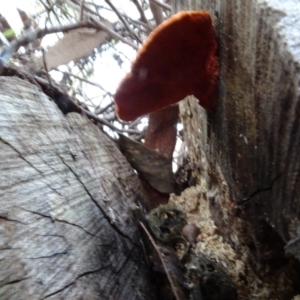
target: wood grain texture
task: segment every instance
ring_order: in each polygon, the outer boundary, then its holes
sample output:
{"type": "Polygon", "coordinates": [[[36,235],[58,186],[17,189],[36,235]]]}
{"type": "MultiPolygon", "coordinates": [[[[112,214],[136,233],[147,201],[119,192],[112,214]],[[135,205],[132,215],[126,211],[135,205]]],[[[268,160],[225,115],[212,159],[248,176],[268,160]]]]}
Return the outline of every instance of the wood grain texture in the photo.
{"type": "MultiPolygon", "coordinates": [[[[233,244],[232,233],[237,233],[241,243],[248,246],[252,254],[252,268],[263,277],[278,272],[290,278],[290,282],[299,286],[299,266],[293,257],[300,259],[300,158],[300,28],[300,6],[297,0],[282,1],[276,0],[261,1],[257,0],[232,0],[224,1],[178,0],[173,3],[175,12],[182,10],[207,10],[215,17],[214,22],[218,37],[220,69],[219,92],[217,108],[208,115],[191,96],[180,104],[180,112],[186,131],[186,137],[194,171],[196,177],[206,177],[210,189],[217,186],[220,196],[228,184],[230,198],[233,204],[230,209],[222,206],[224,202],[210,199],[210,207],[219,231],[227,242],[233,244]]],[[[278,282],[276,296],[282,299],[290,299],[289,288],[283,286],[278,282]],[[277,291],[281,289],[282,295],[277,291]]]]}
{"type": "Polygon", "coordinates": [[[64,117],[55,104],[36,87],[15,77],[0,77],[1,103],[0,124],[0,299],[151,299],[155,299],[154,290],[148,280],[149,275],[140,240],[140,233],[138,225],[140,210],[138,203],[145,195],[134,172],[113,142],[85,117],[78,114],[70,114],[64,117]]]}

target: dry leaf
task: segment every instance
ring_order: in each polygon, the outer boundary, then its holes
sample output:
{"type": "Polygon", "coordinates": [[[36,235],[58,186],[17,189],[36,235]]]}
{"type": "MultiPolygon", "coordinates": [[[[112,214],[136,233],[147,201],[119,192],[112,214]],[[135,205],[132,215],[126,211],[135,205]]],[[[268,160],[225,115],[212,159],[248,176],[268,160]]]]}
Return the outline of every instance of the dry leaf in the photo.
{"type": "MultiPolygon", "coordinates": [[[[95,48],[105,43],[108,33],[104,31],[98,31],[94,29],[86,28],[82,28],[80,29],[74,30],[64,35],[64,37],[57,42],[54,46],[49,48],[45,55],[46,59],[47,68],[50,70],[59,66],[70,62],[78,59],[85,56],[89,55],[93,50],[95,48]]],[[[37,63],[37,68],[41,68],[43,65],[42,58],[39,58],[36,63],[37,63]]]]}
{"type": "Polygon", "coordinates": [[[125,136],[120,134],[119,140],[117,141],[122,152],[128,161],[135,170],[137,170],[140,175],[147,180],[152,187],[162,193],[166,193],[167,194],[176,192],[176,188],[174,180],[174,175],[172,171],[172,159],[167,158],[150,149],[142,144],[135,141],[125,136]]]}

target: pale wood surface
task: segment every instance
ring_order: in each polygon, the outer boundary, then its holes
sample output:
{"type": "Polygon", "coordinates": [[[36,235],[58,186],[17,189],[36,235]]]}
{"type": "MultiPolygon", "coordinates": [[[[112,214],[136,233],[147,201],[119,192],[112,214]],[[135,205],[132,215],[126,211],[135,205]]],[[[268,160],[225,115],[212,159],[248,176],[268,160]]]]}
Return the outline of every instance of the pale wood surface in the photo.
{"type": "Polygon", "coordinates": [[[287,282],[284,286],[278,281],[275,285],[276,277],[285,276],[296,286],[300,284],[299,264],[293,257],[300,258],[300,101],[300,5],[298,0],[283,1],[275,0],[262,1],[256,0],[211,0],[174,0],[174,12],[182,10],[208,10],[212,14],[217,33],[219,48],[220,74],[218,102],[216,109],[207,114],[192,97],[180,104],[180,111],[183,122],[194,175],[199,182],[205,178],[210,191],[218,191],[214,197],[208,196],[210,211],[221,236],[238,251],[238,245],[246,245],[251,252],[250,258],[245,262],[267,283],[273,282],[275,294],[270,298],[259,299],[291,299],[288,290],[293,288],[287,282]],[[232,204],[228,205],[228,196],[232,204]],[[238,243],[234,240],[238,235],[238,243]]]}
{"type": "Polygon", "coordinates": [[[34,85],[14,77],[0,77],[1,103],[0,124],[0,299],[152,299],[153,288],[148,280],[148,270],[140,240],[140,233],[138,223],[139,210],[138,203],[145,196],[135,173],[112,141],[105,136],[99,129],[86,118],[77,114],[62,115],[57,106],[34,85]]]}
{"type": "MultiPolygon", "coordinates": [[[[142,250],[137,222],[139,214],[138,204],[145,196],[137,177],[113,143],[94,125],[82,116],[71,114],[65,118],[52,102],[34,86],[18,78],[2,78],[0,82],[1,98],[0,133],[0,298],[7,299],[132,299],[154,299],[142,250]]],[[[300,147],[300,108],[299,104],[300,86],[300,8],[297,0],[284,1],[226,0],[173,0],[174,11],[205,9],[218,16],[214,19],[218,37],[221,71],[217,109],[207,115],[192,98],[180,105],[194,177],[200,182],[205,177],[208,193],[201,189],[201,196],[209,205],[209,212],[225,242],[235,250],[236,260],[241,259],[247,267],[248,280],[256,280],[252,272],[257,272],[261,285],[271,287],[272,297],[266,294],[258,299],[291,299],[300,284],[299,267],[289,254],[299,259],[300,205],[299,159],[300,147]],[[244,253],[239,252],[239,246],[248,248],[251,254],[243,260],[244,253]]],[[[248,299],[254,298],[247,290],[248,299]]]]}
{"type": "Polygon", "coordinates": [[[204,153],[212,166],[216,160],[225,174],[234,201],[250,213],[250,222],[255,222],[262,217],[272,227],[276,228],[285,244],[294,238],[292,227],[299,226],[300,212],[299,198],[300,194],[300,125],[300,103],[300,6],[298,1],[233,1],[175,1],[175,10],[190,9],[205,9],[219,17],[214,19],[219,42],[219,55],[221,68],[218,103],[215,111],[209,114],[206,122],[206,113],[190,102],[192,108],[182,112],[187,130],[187,137],[197,142],[190,142],[190,148],[193,153],[204,153]],[[188,111],[193,112],[188,116],[188,111]]]}

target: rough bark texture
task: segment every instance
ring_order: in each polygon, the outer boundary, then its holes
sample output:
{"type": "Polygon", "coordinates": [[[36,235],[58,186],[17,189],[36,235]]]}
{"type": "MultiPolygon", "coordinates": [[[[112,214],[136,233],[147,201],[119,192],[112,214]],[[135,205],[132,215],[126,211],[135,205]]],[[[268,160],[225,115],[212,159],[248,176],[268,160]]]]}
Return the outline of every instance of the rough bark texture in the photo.
{"type": "MultiPolygon", "coordinates": [[[[196,250],[218,261],[225,267],[237,290],[240,299],[290,299],[300,291],[299,258],[300,207],[299,202],[300,186],[299,177],[300,107],[299,103],[300,55],[300,7],[296,0],[285,1],[233,0],[173,0],[174,11],[205,9],[216,15],[215,22],[219,43],[219,54],[221,69],[217,109],[207,115],[192,97],[180,105],[181,117],[184,123],[187,142],[195,186],[189,187],[179,196],[173,196],[171,201],[184,209],[189,220],[201,228],[196,250]]],[[[1,78],[0,151],[0,299],[155,299],[154,291],[139,241],[140,236],[137,223],[140,210],[136,206],[145,196],[136,176],[113,143],[94,125],[82,116],[70,114],[65,118],[52,102],[35,87],[24,81],[14,78],[1,78]]]]}
{"type": "Polygon", "coordinates": [[[151,283],[140,240],[138,221],[140,213],[139,202],[145,195],[134,172],[113,142],[104,135],[99,128],[83,116],[76,114],[62,115],[56,105],[35,86],[15,77],[0,77],[1,103],[0,124],[0,299],[155,299],[154,289],[151,283]]]}
{"type": "MultiPolygon", "coordinates": [[[[214,21],[219,43],[219,55],[221,70],[217,108],[207,115],[192,98],[180,104],[181,115],[186,132],[186,137],[194,175],[197,179],[197,186],[186,191],[180,199],[174,199],[189,212],[191,220],[199,224],[207,235],[215,236],[224,244],[215,244],[210,250],[214,256],[227,264],[239,292],[240,299],[288,299],[299,292],[299,263],[295,258],[300,259],[300,207],[299,203],[300,189],[300,123],[300,45],[300,7],[298,1],[220,0],[207,1],[195,0],[174,0],[174,12],[181,10],[207,10],[216,16],[214,21]],[[224,246],[229,247],[226,259],[215,253],[224,246]],[[188,208],[183,196],[193,203],[188,208]],[[207,225],[210,229],[202,228],[207,225]]],[[[206,252],[205,235],[199,237],[199,249],[206,252]]]]}

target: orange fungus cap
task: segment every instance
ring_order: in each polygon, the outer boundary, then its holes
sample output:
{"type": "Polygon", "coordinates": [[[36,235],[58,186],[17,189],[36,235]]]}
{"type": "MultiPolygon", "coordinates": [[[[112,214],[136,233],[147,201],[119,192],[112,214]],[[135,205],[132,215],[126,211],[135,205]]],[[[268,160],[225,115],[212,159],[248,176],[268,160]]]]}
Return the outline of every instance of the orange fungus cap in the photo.
{"type": "Polygon", "coordinates": [[[131,70],[121,82],[116,92],[115,97],[116,112],[119,118],[126,121],[134,120],[138,117],[176,103],[189,95],[193,95],[198,98],[199,102],[204,108],[209,109],[214,106],[214,95],[216,88],[219,73],[218,62],[216,55],[217,45],[214,28],[212,24],[211,17],[209,13],[205,11],[183,11],[172,16],[153,31],[146,40],[137,54],[136,60],[133,62],[131,70]]]}

